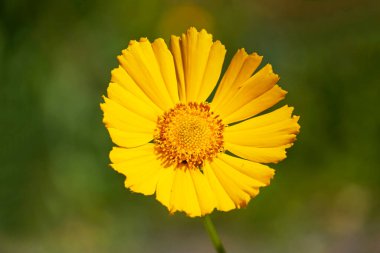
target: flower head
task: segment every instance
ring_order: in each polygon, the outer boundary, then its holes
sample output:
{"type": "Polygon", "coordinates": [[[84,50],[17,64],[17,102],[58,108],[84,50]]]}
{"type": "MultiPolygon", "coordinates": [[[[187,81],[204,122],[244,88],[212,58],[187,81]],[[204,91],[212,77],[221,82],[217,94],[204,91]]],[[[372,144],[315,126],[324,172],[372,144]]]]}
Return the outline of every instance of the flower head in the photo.
{"type": "Polygon", "coordinates": [[[203,30],[199,32],[194,28],[190,28],[182,37],[172,36],[169,49],[163,39],[157,39],[152,43],[145,38],[131,42],[118,58],[120,66],[112,71],[112,79],[101,107],[104,113],[103,120],[113,141],[117,146],[112,149],[110,156],[113,168],[126,176],[125,186],[133,191],[147,195],[156,194],[156,198],[172,212],[181,211],[192,217],[206,215],[215,209],[226,211],[246,206],[249,201],[259,193],[259,188],[268,185],[275,172],[265,163],[277,163],[286,157],[285,149],[291,146],[299,131],[298,116],[292,116],[293,107],[284,106],[271,112],[257,116],[283,99],[286,93],[277,84],[279,78],[268,64],[255,73],[263,58],[255,53],[247,54],[243,48],[237,51],[218,85],[226,50],[224,46],[218,41],[213,42],[212,35],[203,30]],[[209,103],[212,92],[217,85],[215,95],[209,103]]]}

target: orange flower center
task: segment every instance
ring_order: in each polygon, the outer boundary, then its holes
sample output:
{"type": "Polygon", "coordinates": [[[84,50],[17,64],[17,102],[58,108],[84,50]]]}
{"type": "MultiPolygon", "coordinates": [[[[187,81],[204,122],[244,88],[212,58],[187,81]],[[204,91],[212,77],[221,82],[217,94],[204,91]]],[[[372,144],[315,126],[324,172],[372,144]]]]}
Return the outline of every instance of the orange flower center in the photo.
{"type": "Polygon", "coordinates": [[[158,119],[154,137],[154,141],[157,154],[163,162],[165,166],[169,166],[173,165],[178,168],[201,168],[206,160],[212,160],[219,152],[223,151],[223,134],[224,126],[219,116],[210,111],[210,106],[205,103],[195,103],[191,102],[187,104],[178,104],[172,109],[162,115],[158,119]]]}

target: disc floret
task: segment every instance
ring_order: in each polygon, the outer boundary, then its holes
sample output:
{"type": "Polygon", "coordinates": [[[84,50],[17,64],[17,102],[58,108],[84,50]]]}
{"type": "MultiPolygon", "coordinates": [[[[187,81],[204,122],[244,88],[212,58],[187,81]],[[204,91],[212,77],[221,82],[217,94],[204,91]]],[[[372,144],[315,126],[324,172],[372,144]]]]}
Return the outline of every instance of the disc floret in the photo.
{"type": "Polygon", "coordinates": [[[205,161],[211,161],[218,153],[223,151],[223,135],[224,125],[221,119],[210,110],[210,106],[206,103],[199,103],[191,102],[186,104],[180,103],[168,111],[158,118],[154,136],[155,150],[165,166],[174,166],[178,168],[185,168],[190,169],[201,168],[205,161]]]}

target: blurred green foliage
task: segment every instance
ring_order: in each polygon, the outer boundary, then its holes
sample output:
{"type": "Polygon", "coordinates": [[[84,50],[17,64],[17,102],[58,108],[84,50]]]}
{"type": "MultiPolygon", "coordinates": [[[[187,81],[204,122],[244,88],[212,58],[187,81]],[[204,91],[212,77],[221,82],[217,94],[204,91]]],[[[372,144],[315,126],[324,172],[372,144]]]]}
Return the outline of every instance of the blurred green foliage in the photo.
{"type": "Polygon", "coordinates": [[[212,252],[212,247],[199,219],[190,219],[181,214],[171,215],[152,197],[142,197],[123,188],[123,177],[109,168],[108,153],[112,145],[103,124],[99,104],[108,84],[111,69],[117,66],[116,57],[131,39],[163,37],[167,42],[170,34],[180,34],[190,26],[205,28],[227,46],[227,63],[240,46],[265,56],[264,61],[272,64],[281,77],[280,84],[289,92],[285,103],[295,106],[295,113],[301,116],[301,133],[287,160],[273,167],[277,169],[277,174],[270,187],[266,189],[244,209],[225,213],[214,213],[215,221],[228,252],[380,252],[380,183],[380,110],[380,70],[380,9],[377,1],[363,0],[315,0],[265,1],[234,0],[185,1],[169,0],[111,1],[87,0],[49,1],[5,0],[0,2],[0,93],[2,100],[0,123],[0,252],[212,252]]]}

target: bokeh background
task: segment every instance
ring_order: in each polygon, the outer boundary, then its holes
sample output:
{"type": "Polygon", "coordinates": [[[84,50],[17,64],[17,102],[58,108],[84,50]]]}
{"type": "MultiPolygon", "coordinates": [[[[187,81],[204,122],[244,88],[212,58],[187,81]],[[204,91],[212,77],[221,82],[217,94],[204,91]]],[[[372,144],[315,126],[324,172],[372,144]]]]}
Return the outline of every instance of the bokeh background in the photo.
{"type": "Polygon", "coordinates": [[[131,193],[123,187],[124,177],[110,169],[108,157],[112,144],[103,125],[99,104],[110,79],[110,70],[117,66],[116,57],[131,39],[163,37],[167,42],[170,34],[180,34],[190,26],[205,28],[227,46],[227,63],[240,46],[265,56],[264,62],[270,62],[281,77],[280,84],[289,92],[285,103],[295,106],[302,128],[296,145],[289,151],[287,160],[273,166],[277,171],[276,177],[247,208],[226,213],[214,212],[213,217],[228,252],[311,252],[380,253],[380,77],[380,6],[377,0],[308,0],[268,1],[230,0],[188,1],[164,0],[114,1],[84,0],[52,1],[2,0],[0,4],[0,201],[0,252],[63,253],[102,252],[214,252],[200,219],[191,219],[182,214],[171,215],[153,198],[131,193]]]}

